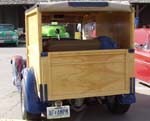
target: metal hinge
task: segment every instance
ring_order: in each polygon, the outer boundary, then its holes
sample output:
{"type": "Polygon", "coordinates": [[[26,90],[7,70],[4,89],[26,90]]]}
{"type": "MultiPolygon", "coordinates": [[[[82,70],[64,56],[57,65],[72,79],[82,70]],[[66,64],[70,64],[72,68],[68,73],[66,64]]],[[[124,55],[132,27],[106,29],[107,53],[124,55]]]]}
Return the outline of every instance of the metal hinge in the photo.
{"type": "Polygon", "coordinates": [[[135,77],[131,77],[130,80],[130,92],[131,94],[135,94],[135,77]]]}

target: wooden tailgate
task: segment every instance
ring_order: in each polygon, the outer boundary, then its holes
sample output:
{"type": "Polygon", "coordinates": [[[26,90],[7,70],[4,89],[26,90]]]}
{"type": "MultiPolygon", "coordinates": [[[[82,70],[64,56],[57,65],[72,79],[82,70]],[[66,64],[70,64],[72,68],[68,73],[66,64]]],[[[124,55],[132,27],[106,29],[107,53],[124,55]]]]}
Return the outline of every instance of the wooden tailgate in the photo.
{"type": "Polygon", "coordinates": [[[65,99],[77,98],[88,97],[99,96],[110,95],[128,93],[129,91],[129,81],[130,75],[128,74],[130,69],[130,64],[129,66],[130,61],[132,62],[133,58],[129,59],[127,50],[123,49],[125,50],[110,50],[93,51],[61,52],[55,52],[49,53],[49,57],[51,57],[51,59],[49,59],[50,64],[45,65],[45,69],[48,68],[47,73],[45,76],[42,77],[47,77],[48,89],[48,96],[50,100],[65,99]]]}

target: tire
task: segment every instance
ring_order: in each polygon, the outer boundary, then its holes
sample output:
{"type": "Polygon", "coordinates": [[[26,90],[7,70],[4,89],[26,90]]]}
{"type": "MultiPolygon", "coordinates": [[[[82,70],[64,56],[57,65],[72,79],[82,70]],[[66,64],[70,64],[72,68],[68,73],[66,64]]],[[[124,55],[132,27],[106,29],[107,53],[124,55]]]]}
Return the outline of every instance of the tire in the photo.
{"type": "Polygon", "coordinates": [[[106,104],[109,111],[114,114],[122,114],[126,113],[129,109],[130,108],[130,104],[120,104],[117,99],[117,96],[109,96],[111,97],[107,97],[106,100],[106,104]]]}
{"type": "Polygon", "coordinates": [[[26,97],[24,89],[24,83],[22,79],[22,85],[20,93],[20,97],[21,107],[21,111],[23,120],[36,121],[41,121],[41,114],[33,114],[26,111],[26,101],[25,103],[26,97]]]}

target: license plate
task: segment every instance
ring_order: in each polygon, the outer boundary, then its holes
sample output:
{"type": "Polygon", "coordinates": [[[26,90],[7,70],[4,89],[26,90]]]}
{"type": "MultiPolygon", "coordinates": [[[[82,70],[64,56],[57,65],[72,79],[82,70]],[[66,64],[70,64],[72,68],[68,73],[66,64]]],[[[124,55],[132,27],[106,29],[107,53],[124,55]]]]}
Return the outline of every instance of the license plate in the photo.
{"type": "Polygon", "coordinates": [[[70,117],[70,107],[68,106],[63,106],[59,107],[47,107],[47,119],[54,119],[63,118],[70,117]]]}
{"type": "Polygon", "coordinates": [[[0,40],[0,43],[4,43],[4,40],[0,40]]]}

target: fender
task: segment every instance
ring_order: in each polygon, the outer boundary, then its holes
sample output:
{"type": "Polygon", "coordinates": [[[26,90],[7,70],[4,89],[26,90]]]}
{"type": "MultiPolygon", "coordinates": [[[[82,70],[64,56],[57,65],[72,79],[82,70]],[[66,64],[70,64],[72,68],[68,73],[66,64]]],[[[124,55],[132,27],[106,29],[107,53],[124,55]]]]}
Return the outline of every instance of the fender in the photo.
{"type": "Polygon", "coordinates": [[[45,112],[46,110],[46,108],[42,102],[41,103],[37,93],[36,82],[33,69],[31,68],[25,68],[23,71],[22,76],[23,74],[23,79],[22,86],[24,86],[25,100],[25,104],[27,112],[34,114],[38,114],[42,112],[45,112]]]}
{"type": "Polygon", "coordinates": [[[136,99],[135,94],[123,94],[125,95],[121,95],[117,96],[117,99],[120,104],[131,104],[136,103],[136,99]]]}
{"type": "Polygon", "coordinates": [[[22,77],[21,74],[22,70],[26,67],[26,61],[27,60],[23,59],[23,57],[19,55],[14,55],[16,56],[13,56],[11,60],[10,61],[11,65],[12,64],[13,79],[12,77],[13,84],[17,87],[19,92],[20,92],[21,86],[21,81],[22,77]]]}

